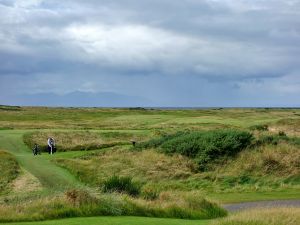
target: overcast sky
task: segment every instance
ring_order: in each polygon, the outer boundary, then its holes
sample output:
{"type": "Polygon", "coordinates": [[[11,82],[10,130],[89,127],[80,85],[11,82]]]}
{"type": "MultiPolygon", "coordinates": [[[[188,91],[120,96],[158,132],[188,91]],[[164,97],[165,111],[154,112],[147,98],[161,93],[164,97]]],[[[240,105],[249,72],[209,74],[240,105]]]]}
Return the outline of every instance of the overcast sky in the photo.
{"type": "Polygon", "coordinates": [[[300,0],[118,0],[0,0],[0,104],[21,105],[110,106],[191,106],[195,107],[226,106],[253,107],[300,106],[300,0]]]}

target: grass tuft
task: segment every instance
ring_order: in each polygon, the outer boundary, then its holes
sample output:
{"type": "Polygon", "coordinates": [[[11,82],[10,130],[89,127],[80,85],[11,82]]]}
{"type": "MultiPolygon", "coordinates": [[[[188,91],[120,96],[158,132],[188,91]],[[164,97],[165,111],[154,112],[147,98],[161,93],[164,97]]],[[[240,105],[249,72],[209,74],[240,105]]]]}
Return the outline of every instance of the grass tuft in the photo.
{"type": "Polygon", "coordinates": [[[122,177],[114,175],[105,181],[104,181],[102,189],[104,193],[109,192],[114,192],[125,193],[132,196],[137,196],[140,194],[141,186],[140,184],[133,182],[131,177],[122,177]]]}

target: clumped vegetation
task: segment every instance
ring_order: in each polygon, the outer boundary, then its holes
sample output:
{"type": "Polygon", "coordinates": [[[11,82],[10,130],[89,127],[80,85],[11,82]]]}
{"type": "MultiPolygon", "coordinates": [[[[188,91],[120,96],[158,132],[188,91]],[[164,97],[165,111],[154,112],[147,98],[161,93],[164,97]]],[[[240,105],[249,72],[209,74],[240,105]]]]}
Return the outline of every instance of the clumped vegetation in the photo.
{"type": "Polygon", "coordinates": [[[231,130],[214,130],[216,131],[196,132],[188,132],[184,133],[180,132],[173,135],[165,136],[161,138],[155,139],[145,143],[138,145],[137,148],[159,147],[162,152],[169,154],[176,153],[195,159],[199,166],[199,169],[203,171],[207,169],[207,164],[215,161],[223,157],[231,157],[236,155],[236,154],[250,145],[253,139],[253,137],[251,133],[245,131],[231,130]]]}
{"type": "Polygon", "coordinates": [[[146,134],[137,132],[133,133],[123,132],[92,132],[86,131],[64,132],[44,132],[40,131],[40,132],[27,133],[23,135],[23,140],[26,145],[30,148],[36,143],[39,145],[42,151],[47,151],[47,141],[48,137],[52,137],[55,139],[58,152],[59,151],[67,151],[90,150],[99,149],[113,146],[118,145],[130,144],[131,140],[140,141],[146,139],[146,134]]]}
{"type": "Polygon", "coordinates": [[[217,183],[223,184],[222,186],[226,187],[232,191],[251,190],[253,191],[262,190],[278,189],[290,187],[297,187],[300,183],[300,153],[298,147],[291,145],[283,144],[274,146],[268,145],[249,151],[244,151],[238,154],[238,156],[234,159],[229,160],[226,164],[219,165],[215,165],[214,172],[209,174],[210,178],[217,183]]]}
{"type": "Polygon", "coordinates": [[[9,186],[12,181],[18,176],[20,172],[20,168],[19,165],[15,159],[12,155],[4,151],[1,151],[0,149],[0,169],[1,173],[0,180],[0,194],[4,192],[9,190],[9,186]]]}
{"type": "Polygon", "coordinates": [[[227,215],[227,212],[216,204],[208,201],[202,198],[193,198],[192,195],[186,195],[181,197],[166,193],[154,202],[141,199],[132,198],[127,195],[109,194],[92,196],[89,192],[83,190],[73,189],[68,191],[63,195],[41,198],[25,202],[12,203],[0,206],[0,222],[27,221],[37,221],[49,219],[53,219],[73,217],[96,216],[140,216],[151,217],[174,218],[197,219],[204,219],[221,217],[227,215]]]}
{"type": "Polygon", "coordinates": [[[256,125],[250,126],[250,130],[266,131],[268,131],[268,125],[266,124],[259,124],[261,125],[256,125]]]}
{"type": "Polygon", "coordinates": [[[272,135],[274,134],[263,135],[259,136],[256,140],[254,145],[258,146],[265,145],[276,145],[280,143],[284,143],[293,145],[300,146],[300,138],[298,137],[290,137],[286,135],[287,134],[282,131],[279,131],[278,134],[272,135]]]}
{"type": "Polygon", "coordinates": [[[133,182],[131,177],[122,177],[115,175],[112,176],[105,181],[104,180],[103,186],[102,188],[103,192],[114,192],[125,193],[127,194],[135,197],[139,195],[140,193],[141,185],[135,182],[133,182]]]}
{"type": "Polygon", "coordinates": [[[221,219],[210,224],[213,225],[298,225],[300,220],[300,208],[271,208],[269,209],[255,209],[241,212],[231,215],[227,218],[221,219]]]}

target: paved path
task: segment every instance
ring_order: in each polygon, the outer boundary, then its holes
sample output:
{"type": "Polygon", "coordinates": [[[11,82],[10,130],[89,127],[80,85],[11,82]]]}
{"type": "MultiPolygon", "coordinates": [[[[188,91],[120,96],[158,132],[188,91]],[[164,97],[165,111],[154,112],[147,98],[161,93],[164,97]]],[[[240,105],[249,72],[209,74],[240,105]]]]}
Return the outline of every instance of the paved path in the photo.
{"type": "Polygon", "coordinates": [[[280,200],[266,201],[248,202],[240,203],[228,204],[224,204],[223,207],[229,211],[232,212],[249,209],[256,208],[265,208],[284,207],[300,207],[300,199],[296,200],[280,200]]]}

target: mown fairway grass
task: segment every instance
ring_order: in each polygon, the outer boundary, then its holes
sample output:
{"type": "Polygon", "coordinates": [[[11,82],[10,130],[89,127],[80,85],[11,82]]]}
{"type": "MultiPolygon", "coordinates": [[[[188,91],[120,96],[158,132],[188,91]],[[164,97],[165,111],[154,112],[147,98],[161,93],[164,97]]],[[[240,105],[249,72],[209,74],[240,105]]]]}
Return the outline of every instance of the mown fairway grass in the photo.
{"type": "Polygon", "coordinates": [[[208,225],[210,221],[208,220],[191,220],[171,219],[155,218],[135,217],[88,217],[84,218],[77,218],[67,219],[55,220],[39,222],[30,222],[8,223],[1,223],[4,225],[208,225]]]}
{"type": "Polygon", "coordinates": [[[66,170],[57,166],[50,162],[49,158],[45,157],[33,157],[32,153],[23,142],[22,139],[23,131],[8,130],[10,131],[1,130],[0,133],[0,148],[4,149],[13,154],[21,166],[32,174],[39,179],[44,188],[51,190],[65,190],[69,188],[81,186],[83,185],[71,174],[66,170]]]}

